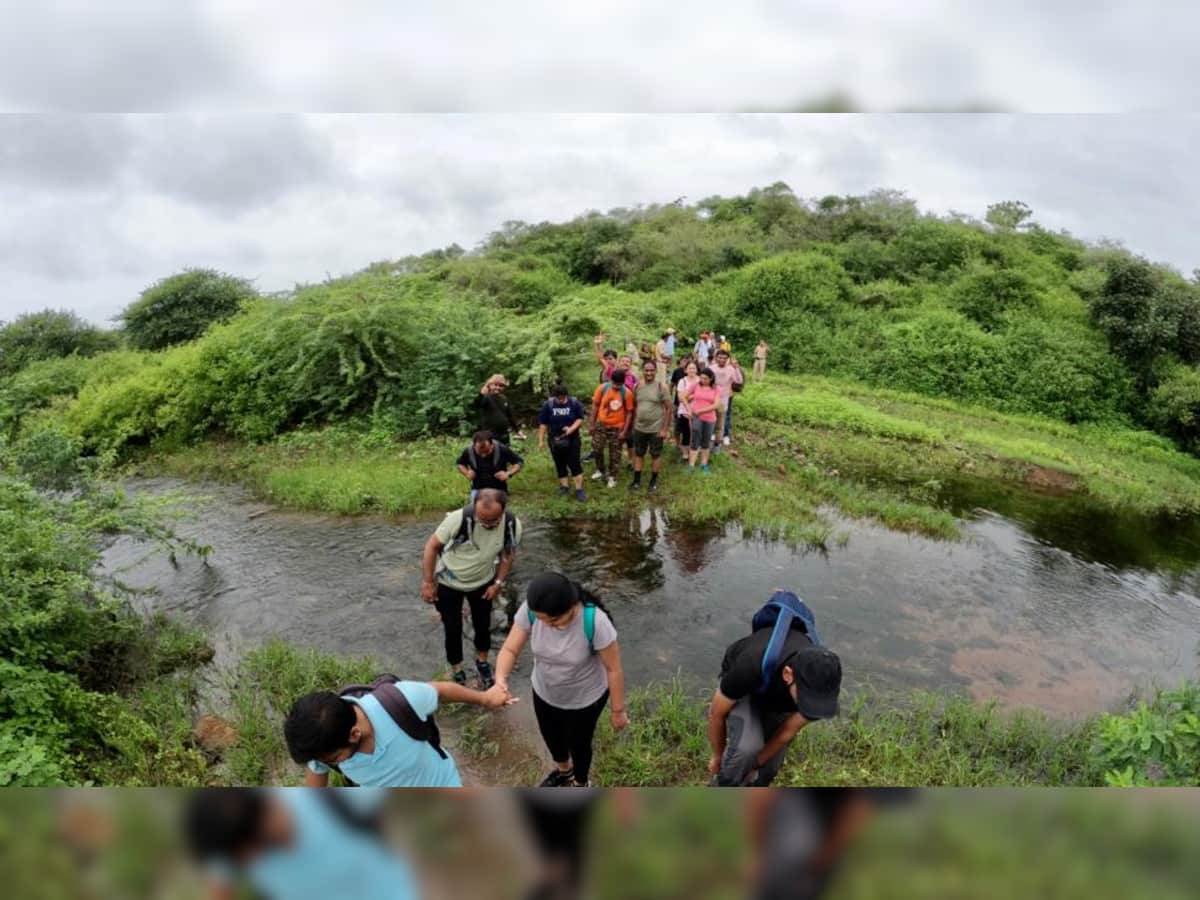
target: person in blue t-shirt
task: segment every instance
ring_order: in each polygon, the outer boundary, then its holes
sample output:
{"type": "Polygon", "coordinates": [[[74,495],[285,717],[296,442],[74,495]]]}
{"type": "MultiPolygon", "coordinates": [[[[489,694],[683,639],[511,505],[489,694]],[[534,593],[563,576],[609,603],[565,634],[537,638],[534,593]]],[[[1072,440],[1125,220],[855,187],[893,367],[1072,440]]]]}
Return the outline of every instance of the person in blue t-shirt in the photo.
{"type": "Polygon", "coordinates": [[[560,494],[567,495],[570,490],[569,478],[574,478],[576,499],[582,501],[587,498],[583,489],[583,477],[580,430],[585,420],[585,413],[582,403],[569,395],[568,389],[560,382],[553,387],[551,398],[544,402],[539,413],[538,450],[544,449],[549,435],[551,452],[560,485],[560,494]]]}
{"type": "Polygon", "coordinates": [[[377,817],[387,796],[385,791],[338,791],[335,795],[296,788],[254,789],[219,788],[195,790],[189,799],[184,816],[185,837],[193,853],[204,867],[212,900],[230,900],[241,895],[239,885],[246,884],[258,895],[273,900],[318,900],[350,895],[359,900],[415,900],[421,895],[410,866],[379,838],[377,817]]]}
{"type": "MultiPolygon", "coordinates": [[[[452,756],[425,740],[418,740],[402,730],[376,697],[370,694],[359,697],[341,696],[331,692],[313,692],[296,700],[283,726],[289,752],[294,761],[307,767],[305,784],[315,787],[327,787],[330,769],[335,768],[357,785],[377,787],[462,787],[460,777],[452,756]]],[[[396,685],[418,718],[426,722],[436,709],[440,700],[499,708],[514,702],[505,689],[497,686],[482,692],[451,682],[396,681],[396,685]]]]}

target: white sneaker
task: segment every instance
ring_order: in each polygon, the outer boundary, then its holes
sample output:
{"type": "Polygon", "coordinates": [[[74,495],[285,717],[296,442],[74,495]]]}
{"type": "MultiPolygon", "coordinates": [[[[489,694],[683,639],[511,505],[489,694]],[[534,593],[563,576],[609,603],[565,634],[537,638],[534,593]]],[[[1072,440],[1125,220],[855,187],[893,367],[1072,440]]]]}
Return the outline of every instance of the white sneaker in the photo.
{"type": "Polygon", "coordinates": [[[610,477],[607,481],[607,487],[611,489],[612,488],[616,487],[617,483],[616,479],[610,477]]]}
{"type": "Polygon", "coordinates": [[[591,480],[599,480],[604,477],[603,472],[599,471],[595,471],[591,477],[591,480]]]}
{"type": "Polygon", "coordinates": [[[724,436],[722,442],[724,446],[729,446],[730,444],[730,437],[728,436],[724,436]]]}

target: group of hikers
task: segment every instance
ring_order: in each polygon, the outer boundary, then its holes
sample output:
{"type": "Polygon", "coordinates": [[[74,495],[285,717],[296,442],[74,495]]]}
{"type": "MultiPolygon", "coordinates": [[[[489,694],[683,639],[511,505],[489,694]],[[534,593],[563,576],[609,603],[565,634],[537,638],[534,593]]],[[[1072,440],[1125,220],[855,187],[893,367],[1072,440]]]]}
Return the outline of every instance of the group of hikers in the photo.
{"type": "MultiPolygon", "coordinates": [[[[324,787],[335,769],[350,783],[377,786],[460,786],[457,765],[442,744],[433,714],[443,701],[499,709],[518,702],[509,679],[527,644],[532,656],[532,703],[540,735],[555,765],[540,783],[542,787],[589,787],[596,727],[607,708],[614,732],[629,726],[624,674],[614,619],[597,594],[560,572],[546,571],[531,578],[492,666],[492,612],[509,579],[523,534],[523,524],[510,508],[510,483],[524,462],[509,446],[510,435],[523,436],[505,395],[507,380],[496,374],[483,385],[476,400],[481,427],[456,463],[471,485],[465,506],[447,513],[423,546],[421,596],[440,616],[451,681],[419,682],[383,675],[373,683],[306,695],[297,700],[283,725],[290,755],[306,768],[306,784],[324,787]],[[469,686],[464,664],[464,615],[471,620],[478,688],[469,686]]],[[[789,744],[806,724],[835,715],[842,674],[838,656],[820,644],[811,610],[794,594],[779,589],[753,617],[750,633],[727,647],[708,717],[710,783],[723,786],[768,786],[780,770],[789,744]]],[[[639,488],[646,452],[652,457],[649,491],[656,490],[662,451],[673,417],[691,469],[700,453],[704,471],[713,435],[728,429],[741,369],[726,347],[706,331],[669,380],[660,376],[674,357],[674,329],[667,329],[650,358],[641,361],[642,380],[629,371],[633,360],[602,349],[603,335],[596,336],[595,351],[604,368],[587,417],[600,474],[608,452],[608,485],[614,486],[622,445],[631,440],[634,454],[633,490],[639,488]]],[[[563,494],[574,477],[576,496],[583,500],[580,436],[585,420],[582,404],[558,384],[539,414],[539,446],[549,438],[563,494]]]]}

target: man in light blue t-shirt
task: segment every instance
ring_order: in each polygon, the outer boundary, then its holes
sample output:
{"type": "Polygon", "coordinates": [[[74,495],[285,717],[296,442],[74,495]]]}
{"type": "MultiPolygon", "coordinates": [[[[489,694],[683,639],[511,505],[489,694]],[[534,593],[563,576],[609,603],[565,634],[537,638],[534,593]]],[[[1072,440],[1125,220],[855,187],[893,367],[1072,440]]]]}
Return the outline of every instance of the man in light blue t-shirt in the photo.
{"type": "Polygon", "coordinates": [[[249,885],[257,895],[274,900],[321,900],[350,894],[358,900],[415,900],[420,894],[411,867],[378,837],[378,817],[387,794],[383,791],[340,791],[336,794],[277,788],[273,789],[203,789],[191,794],[184,817],[187,842],[206,870],[210,898],[226,900],[239,896],[239,883],[249,885]]]}
{"type": "MultiPolygon", "coordinates": [[[[297,699],[283,726],[289,752],[296,762],[307,767],[306,785],[327,787],[330,769],[335,768],[355,784],[376,787],[461,787],[461,780],[453,759],[439,744],[412,736],[392,717],[375,692],[359,696],[340,696],[331,692],[316,692],[297,699]]],[[[482,692],[450,682],[397,681],[393,683],[420,724],[429,723],[440,701],[472,704],[496,709],[516,701],[499,685],[482,692]]]]}

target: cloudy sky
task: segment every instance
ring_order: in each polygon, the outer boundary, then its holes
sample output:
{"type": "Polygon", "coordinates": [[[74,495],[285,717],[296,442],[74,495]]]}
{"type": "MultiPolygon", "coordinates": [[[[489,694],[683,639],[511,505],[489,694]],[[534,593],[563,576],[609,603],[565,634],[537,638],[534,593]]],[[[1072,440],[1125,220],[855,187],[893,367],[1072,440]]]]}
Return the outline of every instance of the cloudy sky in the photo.
{"type": "Polygon", "coordinates": [[[0,0],[0,109],[23,111],[555,111],[714,111],[788,109],[840,92],[868,111],[986,104],[1007,110],[1060,112],[1200,109],[1200,81],[1194,77],[1195,37],[1200,31],[1200,10],[1190,0],[1008,0],[1002,4],[956,0],[860,0],[845,4],[824,0],[689,0],[677,3],[618,0],[587,4],[545,0],[443,0],[424,4],[377,0],[334,3],[323,0],[41,0],[0,0]]]}
{"type": "Polygon", "coordinates": [[[73,308],[91,321],[106,322],[152,281],[188,266],[209,266],[253,279],[261,290],[279,290],[455,242],[470,249],[505,220],[564,220],[588,210],[736,193],[783,179],[802,197],[866,192],[879,186],[905,190],[925,210],[982,215],[990,201],[1019,198],[1033,207],[1038,223],[1089,239],[1107,237],[1187,273],[1200,265],[1200,179],[1195,178],[1195,148],[1200,146],[1200,116],[862,115],[358,115],[90,116],[0,115],[0,320],[44,307],[73,308]]]}

